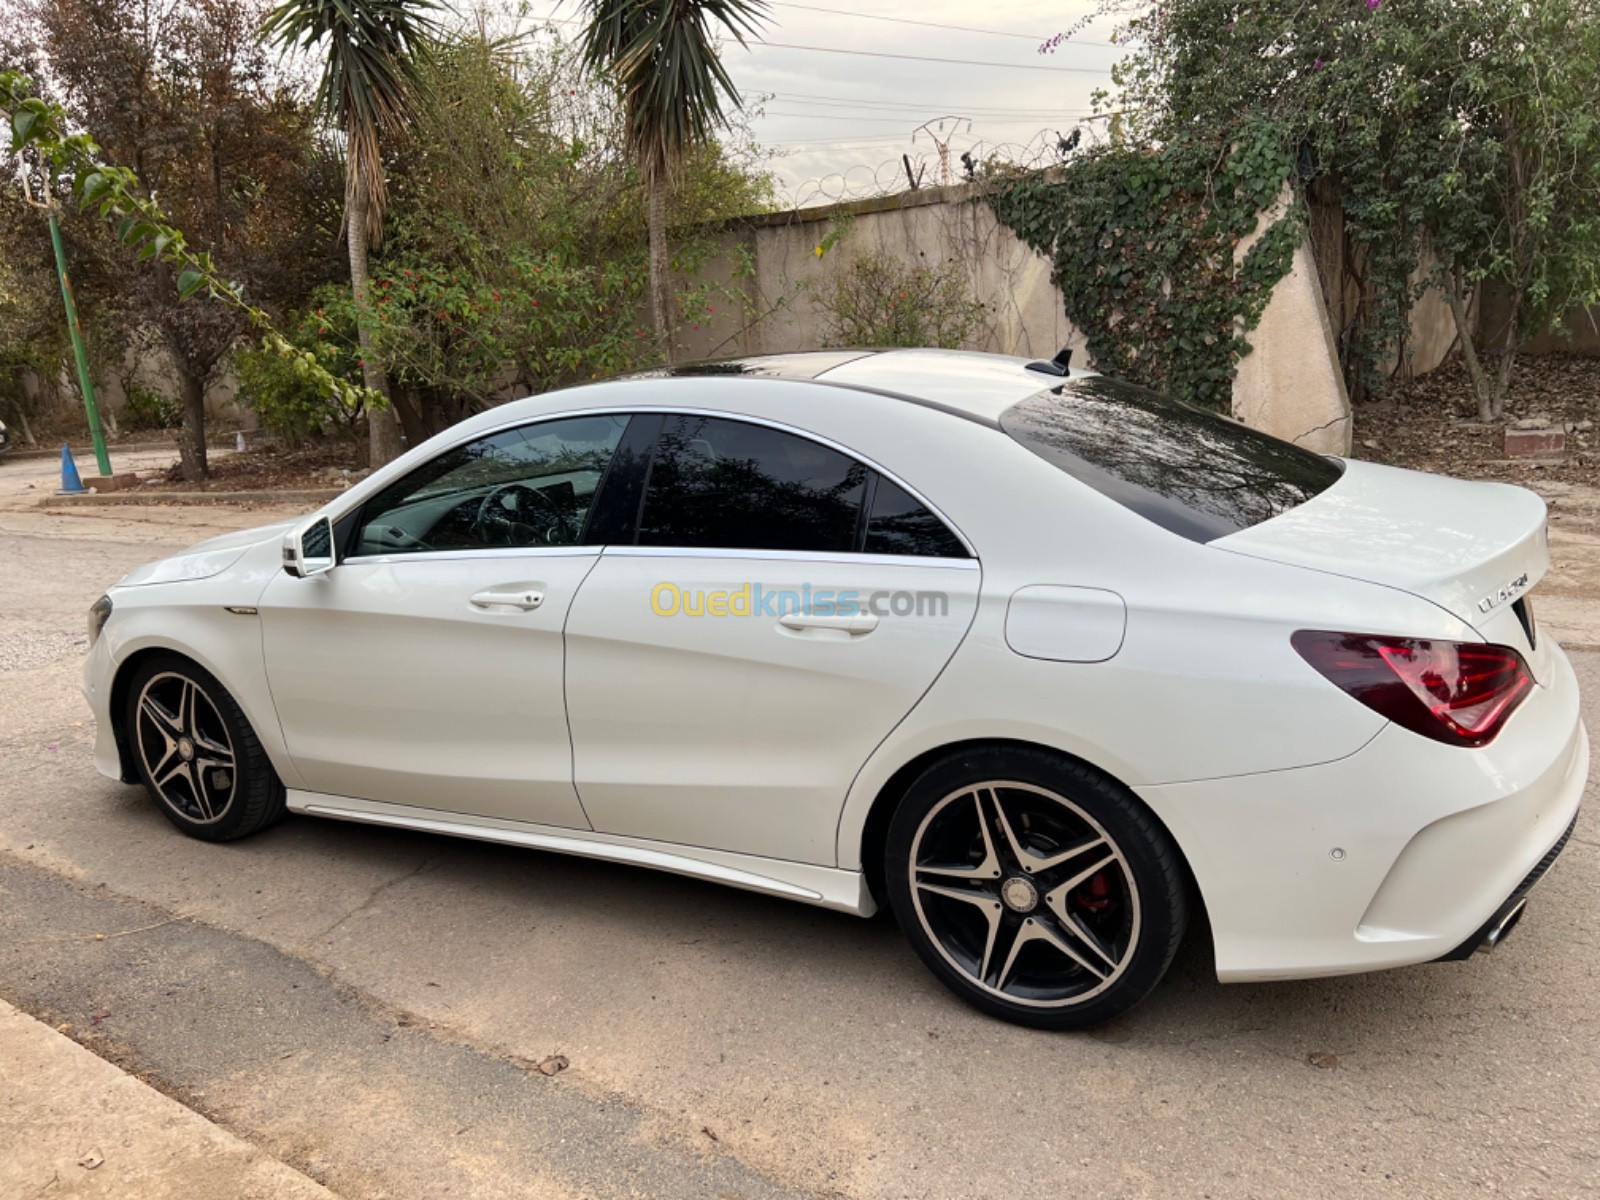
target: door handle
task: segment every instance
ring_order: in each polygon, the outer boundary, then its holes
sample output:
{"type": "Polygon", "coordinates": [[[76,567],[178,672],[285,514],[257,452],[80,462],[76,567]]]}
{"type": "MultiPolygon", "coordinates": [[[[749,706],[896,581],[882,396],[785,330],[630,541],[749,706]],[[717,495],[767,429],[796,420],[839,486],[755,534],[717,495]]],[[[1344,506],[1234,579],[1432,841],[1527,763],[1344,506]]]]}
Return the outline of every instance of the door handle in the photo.
{"type": "Polygon", "coordinates": [[[488,608],[492,606],[502,606],[515,608],[524,611],[536,610],[543,602],[546,595],[541,591],[523,588],[502,590],[492,589],[477,592],[470,597],[470,603],[479,608],[488,608]]]}
{"type": "Polygon", "coordinates": [[[850,636],[862,636],[877,628],[879,618],[869,611],[863,610],[847,614],[787,613],[779,617],[779,623],[783,628],[798,632],[821,631],[838,631],[850,636]]]}

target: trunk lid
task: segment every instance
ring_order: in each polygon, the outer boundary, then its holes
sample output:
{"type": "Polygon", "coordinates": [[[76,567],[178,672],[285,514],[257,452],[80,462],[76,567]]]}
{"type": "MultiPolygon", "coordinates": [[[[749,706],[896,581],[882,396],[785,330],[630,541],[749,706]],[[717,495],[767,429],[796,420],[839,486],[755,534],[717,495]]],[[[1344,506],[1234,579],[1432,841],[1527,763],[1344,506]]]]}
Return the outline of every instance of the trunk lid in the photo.
{"type": "Polygon", "coordinates": [[[1277,517],[1209,543],[1218,549],[1392,586],[1433,601],[1474,627],[1489,640],[1506,642],[1505,631],[1519,626],[1512,607],[1545,573],[1549,565],[1545,501],[1527,489],[1506,484],[1460,480],[1350,459],[1340,480],[1318,495],[1277,517]]]}

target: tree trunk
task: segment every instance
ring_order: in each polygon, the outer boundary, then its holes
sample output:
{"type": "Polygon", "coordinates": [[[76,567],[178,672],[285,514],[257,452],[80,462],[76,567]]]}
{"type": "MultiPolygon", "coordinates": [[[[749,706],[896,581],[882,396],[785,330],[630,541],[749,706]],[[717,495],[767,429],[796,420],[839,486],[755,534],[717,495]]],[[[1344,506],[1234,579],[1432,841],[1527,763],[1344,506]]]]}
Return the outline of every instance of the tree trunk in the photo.
{"type": "Polygon", "coordinates": [[[1489,422],[1494,417],[1490,382],[1478,355],[1466,303],[1462,296],[1459,278],[1453,274],[1447,293],[1447,300],[1456,328],[1469,378],[1472,384],[1477,414],[1480,421],[1489,422]]]}
{"type": "Polygon", "coordinates": [[[673,334],[671,285],[669,270],[669,252],[667,242],[667,182],[664,171],[651,172],[648,182],[648,236],[649,280],[653,318],[659,354],[669,366],[675,359],[675,340],[673,334]]]}
{"type": "MultiPolygon", "coordinates": [[[[387,375],[373,345],[367,234],[368,200],[363,188],[355,187],[347,216],[347,237],[353,296],[356,304],[357,327],[364,384],[369,390],[388,398],[387,375]]],[[[369,429],[369,467],[375,469],[397,458],[401,452],[400,428],[391,406],[374,407],[369,404],[367,414],[369,429]]]]}
{"type": "Polygon", "coordinates": [[[179,440],[181,470],[185,481],[196,483],[204,480],[208,473],[204,407],[205,381],[186,370],[181,361],[176,363],[182,409],[182,425],[179,440]]]}
{"type": "Polygon", "coordinates": [[[1519,289],[1514,295],[1504,334],[1505,340],[1494,382],[1492,401],[1492,416],[1497,420],[1503,417],[1507,408],[1510,379],[1518,344],[1518,320],[1523,296],[1519,289]]]}

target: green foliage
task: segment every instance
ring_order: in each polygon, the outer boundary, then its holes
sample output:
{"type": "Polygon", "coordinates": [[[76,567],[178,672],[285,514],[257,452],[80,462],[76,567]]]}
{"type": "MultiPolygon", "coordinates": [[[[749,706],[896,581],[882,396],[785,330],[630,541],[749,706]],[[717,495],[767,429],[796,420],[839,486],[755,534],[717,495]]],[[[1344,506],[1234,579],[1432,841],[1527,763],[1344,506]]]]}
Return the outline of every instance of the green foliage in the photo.
{"type": "Polygon", "coordinates": [[[153,388],[146,386],[131,378],[126,378],[121,381],[125,399],[121,412],[121,425],[129,431],[159,431],[175,428],[182,420],[182,407],[177,400],[153,388]]]}
{"type": "Polygon", "coordinates": [[[675,0],[671,3],[644,4],[636,0],[584,0],[590,18],[584,32],[583,55],[592,69],[612,75],[622,93],[627,151],[647,177],[674,174],[686,155],[730,123],[722,103],[725,95],[736,110],[741,98],[721,61],[713,31],[718,26],[743,47],[766,20],[766,0],[675,0]]]}
{"type": "Polygon", "coordinates": [[[957,264],[909,265],[892,256],[875,253],[863,256],[838,275],[815,300],[822,314],[827,345],[846,347],[920,347],[960,348],[982,327],[986,310],[981,303],[973,299],[961,269],[957,264]]]}
{"type": "Polygon", "coordinates": [[[1303,226],[1298,208],[1272,216],[1291,166],[1276,129],[1260,125],[1239,131],[1231,144],[1220,149],[1207,138],[1181,136],[1155,148],[1115,145],[1092,150],[1053,173],[1001,174],[988,180],[986,197],[1001,221],[1052,262],[1052,277],[1063,292],[1066,316],[1087,335],[1090,354],[1099,370],[1226,412],[1237,362],[1250,349],[1243,335],[1257,323],[1274,286],[1288,270],[1303,226]],[[1236,264],[1238,247],[1265,221],[1267,228],[1236,264]]]}
{"type": "Polygon", "coordinates": [[[1116,71],[1131,137],[1159,145],[1180,136],[1202,136],[1224,145],[1243,127],[1267,123],[1313,185],[1313,199],[1342,213],[1342,243],[1333,255],[1344,275],[1326,282],[1356,309],[1341,334],[1340,351],[1352,395],[1383,388],[1387,362],[1403,361],[1410,308],[1423,287],[1438,286],[1453,305],[1481,417],[1499,415],[1519,338],[1558,328],[1564,311],[1600,300],[1600,2],[1592,0],[1320,0],[1169,0],[1111,7],[1135,12],[1125,31],[1134,51],[1116,71]],[[1487,282],[1507,291],[1515,319],[1509,331],[1476,329],[1467,314],[1471,289],[1487,282]],[[1505,332],[1509,346],[1492,377],[1488,353],[1505,332]]]}
{"type": "MultiPolygon", "coordinates": [[[[389,374],[399,415],[423,434],[511,395],[633,370],[659,361],[656,344],[643,321],[648,276],[641,179],[624,152],[621,114],[613,94],[587,76],[578,57],[557,39],[514,44],[469,34],[440,44],[423,70],[429,94],[454,97],[452,105],[420,112],[407,147],[391,168],[394,195],[388,245],[372,267],[370,348],[389,374]]],[[[692,273],[717,242],[696,228],[770,203],[769,180],[754,168],[748,142],[702,146],[689,155],[673,199],[671,218],[683,231],[674,250],[677,268],[692,273]]],[[[327,289],[316,297],[329,340],[356,359],[355,302],[347,290],[327,289]]],[[[690,288],[676,298],[683,313],[699,313],[718,299],[708,288],[690,288]]]]}
{"type": "MultiPolygon", "coordinates": [[[[347,403],[345,393],[326,389],[296,360],[268,350],[251,348],[237,352],[232,361],[239,386],[237,400],[255,412],[263,428],[281,437],[288,445],[297,445],[308,438],[330,435],[349,436],[364,411],[360,405],[347,403]]],[[[300,321],[295,339],[324,363],[341,363],[343,356],[337,346],[314,332],[322,323],[314,316],[300,321]]],[[[360,376],[353,363],[342,363],[345,373],[354,378],[360,376]]]]}
{"type": "Polygon", "coordinates": [[[71,124],[64,109],[37,96],[30,81],[18,71],[0,71],[0,110],[12,131],[10,150],[14,156],[33,155],[47,188],[64,188],[77,198],[80,211],[92,211],[115,231],[116,239],[140,261],[164,268],[172,277],[178,298],[189,299],[202,292],[240,311],[252,326],[264,331],[263,347],[299,360],[321,386],[340,393],[346,403],[356,404],[365,398],[354,384],[334,378],[312,355],[297,352],[276,332],[268,314],[245,300],[240,285],[221,276],[209,253],[192,249],[183,231],[171,223],[160,203],[145,194],[133,170],[105,162],[95,141],[85,132],[70,133],[71,124]]]}

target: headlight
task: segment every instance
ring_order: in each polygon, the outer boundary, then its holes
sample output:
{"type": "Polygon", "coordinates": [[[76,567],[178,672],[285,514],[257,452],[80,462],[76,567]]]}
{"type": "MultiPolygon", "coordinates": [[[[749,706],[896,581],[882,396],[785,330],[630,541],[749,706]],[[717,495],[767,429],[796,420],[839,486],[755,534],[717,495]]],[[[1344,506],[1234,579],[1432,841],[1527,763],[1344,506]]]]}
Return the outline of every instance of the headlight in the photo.
{"type": "Polygon", "coordinates": [[[102,595],[90,608],[87,621],[89,642],[91,649],[100,635],[113,609],[113,603],[108,595],[102,595]]]}

